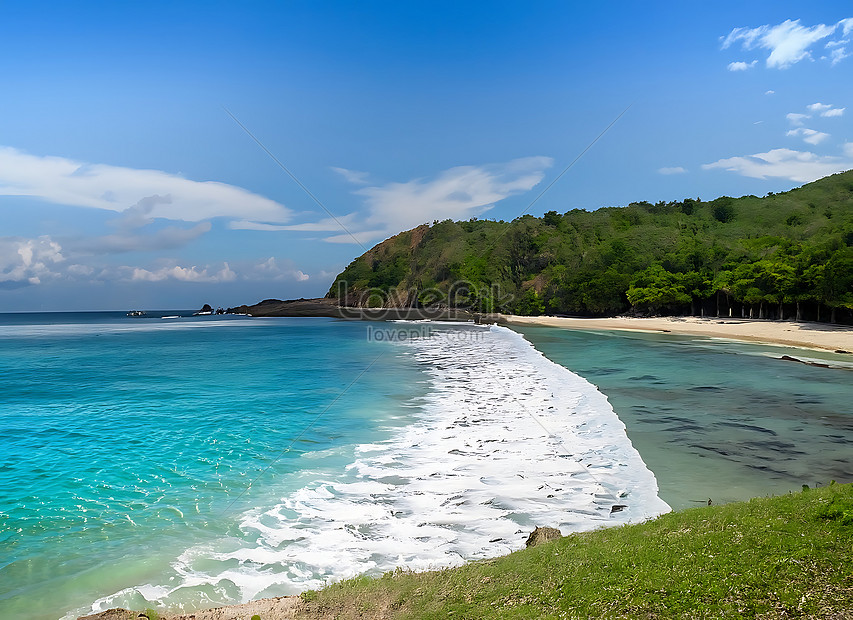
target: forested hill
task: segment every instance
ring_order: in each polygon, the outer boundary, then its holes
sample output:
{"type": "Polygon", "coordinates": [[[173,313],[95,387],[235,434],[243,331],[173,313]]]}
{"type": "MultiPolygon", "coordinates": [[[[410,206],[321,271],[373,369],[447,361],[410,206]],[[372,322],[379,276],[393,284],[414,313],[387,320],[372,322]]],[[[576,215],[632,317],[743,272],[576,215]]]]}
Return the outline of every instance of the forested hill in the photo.
{"type": "Polygon", "coordinates": [[[542,218],[526,215],[510,222],[483,220],[434,222],[394,236],[357,258],[338,276],[327,295],[349,305],[415,306],[440,304],[490,312],[498,311],[522,314],[610,315],[627,312],[787,318],[799,312],[802,319],[853,322],[853,172],[849,170],[780,194],[659,203],[637,202],[621,207],[546,213],[542,218]]]}

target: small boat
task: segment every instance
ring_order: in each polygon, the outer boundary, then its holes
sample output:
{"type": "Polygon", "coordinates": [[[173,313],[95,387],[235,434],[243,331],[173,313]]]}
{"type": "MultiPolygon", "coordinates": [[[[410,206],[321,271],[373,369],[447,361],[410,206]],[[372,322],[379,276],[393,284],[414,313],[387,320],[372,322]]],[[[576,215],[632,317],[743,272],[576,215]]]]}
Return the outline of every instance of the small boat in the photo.
{"type": "Polygon", "coordinates": [[[146,312],[139,310],[132,310],[134,311],[127,312],[126,316],[129,317],[142,317],[146,316],[146,312]]]}

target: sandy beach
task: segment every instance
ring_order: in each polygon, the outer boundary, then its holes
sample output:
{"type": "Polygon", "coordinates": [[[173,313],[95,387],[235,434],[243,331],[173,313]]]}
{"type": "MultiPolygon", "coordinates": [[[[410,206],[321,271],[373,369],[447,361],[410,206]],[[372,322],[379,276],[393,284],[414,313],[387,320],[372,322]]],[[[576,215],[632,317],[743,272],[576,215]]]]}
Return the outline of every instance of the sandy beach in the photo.
{"type": "Polygon", "coordinates": [[[572,329],[621,330],[703,336],[783,345],[820,350],[853,352],[853,327],[832,325],[822,323],[760,320],[749,320],[729,318],[668,317],[648,318],[617,317],[611,318],[572,318],[541,316],[537,317],[506,315],[501,315],[501,321],[509,325],[534,325],[572,329]]]}

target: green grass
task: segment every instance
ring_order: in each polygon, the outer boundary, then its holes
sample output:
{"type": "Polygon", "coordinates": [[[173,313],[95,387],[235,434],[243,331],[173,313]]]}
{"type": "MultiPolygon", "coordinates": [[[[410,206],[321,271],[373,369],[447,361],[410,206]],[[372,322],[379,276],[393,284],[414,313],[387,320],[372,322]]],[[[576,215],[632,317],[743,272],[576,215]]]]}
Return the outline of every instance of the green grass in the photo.
{"type": "Polygon", "coordinates": [[[375,579],[357,578],[303,594],[310,617],[349,618],[656,618],[853,617],[853,485],[834,485],[776,498],[757,498],[748,502],[692,509],[669,514],[645,523],[568,536],[560,540],[489,561],[471,563],[459,568],[419,574],[399,571],[375,579]]]}

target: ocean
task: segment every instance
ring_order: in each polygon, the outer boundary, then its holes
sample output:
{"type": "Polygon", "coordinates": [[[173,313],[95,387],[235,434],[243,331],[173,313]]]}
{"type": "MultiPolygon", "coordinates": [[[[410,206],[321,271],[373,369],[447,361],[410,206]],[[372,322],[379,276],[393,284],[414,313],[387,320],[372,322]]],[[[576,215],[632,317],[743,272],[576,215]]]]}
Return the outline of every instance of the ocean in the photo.
{"type": "Polygon", "coordinates": [[[166,312],[133,319],[121,313],[0,314],[0,616],[57,620],[112,607],[190,609],[294,593],[362,573],[377,574],[399,567],[421,570],[501,555],[522,547],[527,534],[537,525],[557,526],[565,533],[636,521],[705,500],[728,501],[851,476],[846,458],[853,433],[849,369],[815,368],[774,359],[774,348],[714,341],[534,328],[520,330],[464,324],[372,323],[316,318],[272,319],[226,316],[163,318],[187,313],[166,312]]]}

